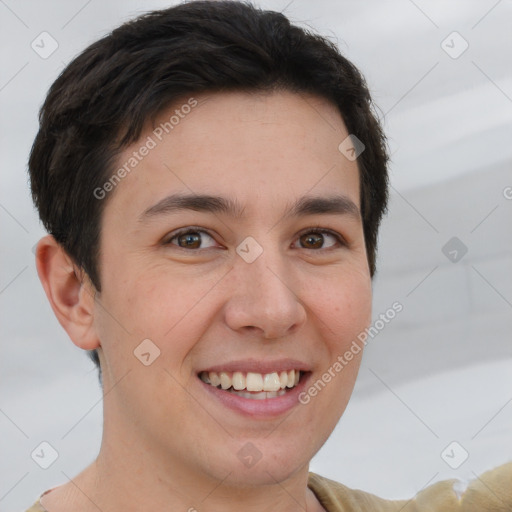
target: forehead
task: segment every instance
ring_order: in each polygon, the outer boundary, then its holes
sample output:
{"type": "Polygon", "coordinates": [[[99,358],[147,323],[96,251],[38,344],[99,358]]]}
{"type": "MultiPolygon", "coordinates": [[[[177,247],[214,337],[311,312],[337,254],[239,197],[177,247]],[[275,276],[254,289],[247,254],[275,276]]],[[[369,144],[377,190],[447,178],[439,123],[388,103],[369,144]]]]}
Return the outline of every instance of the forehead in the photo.
{"type": "Polygon", "coordinates": [[[263,214],[278,205],[290,202],[290,195],[297,198],[309,192],[320,195],[335,191],[343,192],[359,207],[359,175],[357,162],[348,160],[337,148],[349,135],[338,109],[327,100],[313,96],[286,92],[259,93],[232,92],[194,95],[186,97],[161,113],[152,123],[146,126],[139,140],[122,152],[118,159],[116,168],[125,170],[110,199],[115,209],[139,215],[171,193],[212,194],[235,198],[247,214],[263,214]]]}

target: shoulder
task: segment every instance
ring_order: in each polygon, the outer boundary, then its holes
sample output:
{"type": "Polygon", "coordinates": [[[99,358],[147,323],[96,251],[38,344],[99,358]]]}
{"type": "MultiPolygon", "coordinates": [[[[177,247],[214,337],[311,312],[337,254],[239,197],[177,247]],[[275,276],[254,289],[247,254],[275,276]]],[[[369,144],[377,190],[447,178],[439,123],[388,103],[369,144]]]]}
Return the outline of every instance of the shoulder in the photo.
{"type": "Polygon", "coordinates": [[[32,506],[25,511],[26,512],[48,512],[46,508],[41,504],[41,498],[45,495],[57,489],[57,487],[53,487],[49,489],[40,494],[36,501],[34,502],[32,506]]]}
{"type": "Polygon", "coordinates": [[[40,498],[38,498],[36,502],[29,508],[24,512],[47,512],[47,510],[42,506],[40,502],[40,498]]]}
{"type": "Polygon", "coordinates": [[[512,510],[512,461],[485,473],[481,475],[471,482],[461,497],[462,510],[465,512],[473,511],[490,510],[498,512],[512,510]]]}
{"type": "Polygon", "coordinates": [[[328,512],[361,512],[369,510],[381,512],[427,512],[480,512],[484,510],[492,510],[496,512],[510,512],[512,508],[512,461],[487,472],[475,478],[462,493],[458,491],[460,482],[454,479],[437,482],[424,489],[409,500],[386,500],[367,492],[351,489],[339,483],[313,473],[309,474],[308,486],[315,494],[320,502],[328,512]]]}

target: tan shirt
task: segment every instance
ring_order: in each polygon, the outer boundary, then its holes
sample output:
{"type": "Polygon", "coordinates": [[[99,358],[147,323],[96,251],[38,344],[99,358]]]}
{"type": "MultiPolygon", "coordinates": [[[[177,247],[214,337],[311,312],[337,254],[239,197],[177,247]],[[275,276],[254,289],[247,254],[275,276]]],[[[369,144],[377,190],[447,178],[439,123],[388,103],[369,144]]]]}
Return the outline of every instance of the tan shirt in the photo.
{"type": "MultiPolygon", "coordinates": [[[[385,500],[367,492],[351,489],[339,483],[313,473],[309,473],[308,485],[327,512],[458,512],[512,512],[512,461],[483,474],[471,482],[462,494],[458,494],[454,488],[458,481],[454,479],[437,482],[424,489],[409,500],[385,500]]],[[[53,489],[50,489],[41,494],[37,501],[25,512],[48,512],[40,503],[40,497],[53,489]]]]}

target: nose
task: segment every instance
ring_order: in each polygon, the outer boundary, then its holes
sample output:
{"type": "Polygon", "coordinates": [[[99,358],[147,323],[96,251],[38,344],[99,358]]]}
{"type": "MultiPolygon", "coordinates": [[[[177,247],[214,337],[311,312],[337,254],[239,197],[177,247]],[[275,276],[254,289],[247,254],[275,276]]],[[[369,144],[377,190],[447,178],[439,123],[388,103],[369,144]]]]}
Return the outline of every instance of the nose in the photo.
{"type": "Polygon", "coordinates": [[[278,255],[270,255],[270,251],[265,250],[253,263],[248,263],[239,257],[230,276],[230,297],[225,306],[225,322],[233,330],[237,332],[250,331],[257,331],[260,336],[266,339],[275,339],[284,337],[295,332],[306,322],[306,310],[299,297],[300,290],[299,284],[282,256],[278,255]]]}

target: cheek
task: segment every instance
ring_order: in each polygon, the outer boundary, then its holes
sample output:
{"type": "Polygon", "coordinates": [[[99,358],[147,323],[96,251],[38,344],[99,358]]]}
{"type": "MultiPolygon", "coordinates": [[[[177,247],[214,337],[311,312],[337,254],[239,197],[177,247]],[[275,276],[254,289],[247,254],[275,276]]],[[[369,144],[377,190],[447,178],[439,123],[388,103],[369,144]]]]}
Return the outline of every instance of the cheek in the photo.
{"type": "Polygon", "coordinates": [[[372,300],[371,280],[367,274],[355,272],[337,276],[335,272],[329,279],[325,279],[321,282],[307,288],[308,299],[305,300],[314,308],[313,314],[319,319],[318,324],[324,329],[325,335],[329,341],[329,347],[331,351],[337,351],[336,355],[354,340],[371,322],[372,300]]]}
{"type": "Polygon", "coordinates": [[[302,422],[305,437],[315,443],[314,452],[318,451],[332,432],[345,410],[350,399],[361,363],[363,348],[356,338],[371,323],[371,303],[372,299],[371,282],[363,273],[347,274],[320,283],[310,290],[309,303],[315,305],[314,315],[316,327],[320,332],[325,352],[322,365],[307,386],[301,399],[306,409],[307,419],[302,422]]]}
{"type": "Polygon", "coordinates": [[[125,363],[129,365],[134,362],[133,351],[146,339],[151,340],[161,352],[161,361],[165,360],[167,367],[179,365],[186,354],[207,328],[209,319],[208,306],[208,292],[216,281],[212,277],[202,279],[176,271],[170,271],[168,267],[162,266],[140,265],[138,269],[128,269],[120,264],[104,281],[102,304],[98,311],[101,331],[100,337],[113,353],[114,349],[118,360],[120,352],[125,354],[125,363]],[[145,271],[140,272],[141,266],[145,271]]]}

